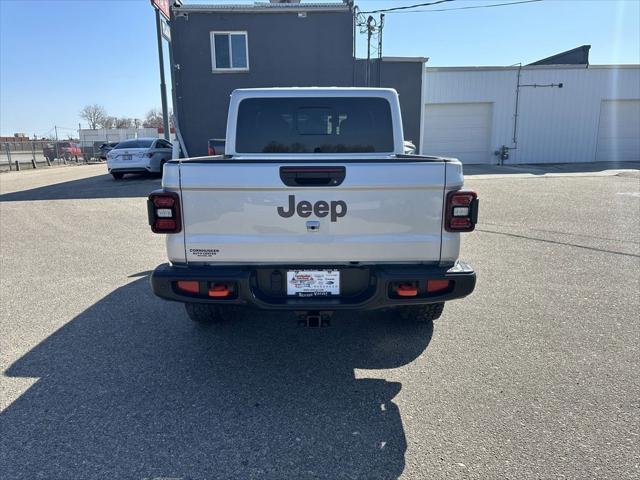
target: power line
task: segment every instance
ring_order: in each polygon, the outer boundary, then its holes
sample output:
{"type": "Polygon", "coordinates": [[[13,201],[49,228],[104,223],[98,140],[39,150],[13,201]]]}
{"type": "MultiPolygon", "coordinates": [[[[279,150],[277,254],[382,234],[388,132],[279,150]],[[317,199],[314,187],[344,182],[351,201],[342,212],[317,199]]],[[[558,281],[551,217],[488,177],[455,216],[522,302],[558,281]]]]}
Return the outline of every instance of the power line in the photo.
{"type": "Polygon", "coordinates": [[[515,5],[520,4],[534,3],[544,1],[542,0],[522,0],[520,1],[494,4],[457,7],[442,9],[415,10],[410,10],[391,12],[392,13],[420,13],[439,12],[459,10],[486,8],[515,5]]]}
{"type": "Polygon", "coordinates": [[[54,129],[54,127],[52,127],[45,133],[38,136],[42,137],[48,137],[54,129]]]}
{"type": "Polygon", "coordinates": [[[429,6],[448,2],[455,1],[453,0],[439,0],[432,2],[398,7],[394,7],[386,9],[372,10],[374,11],[359,12],[365,14],[380,13],[391,12],[400,10],[404,10],[413,8],[429,6]]]}

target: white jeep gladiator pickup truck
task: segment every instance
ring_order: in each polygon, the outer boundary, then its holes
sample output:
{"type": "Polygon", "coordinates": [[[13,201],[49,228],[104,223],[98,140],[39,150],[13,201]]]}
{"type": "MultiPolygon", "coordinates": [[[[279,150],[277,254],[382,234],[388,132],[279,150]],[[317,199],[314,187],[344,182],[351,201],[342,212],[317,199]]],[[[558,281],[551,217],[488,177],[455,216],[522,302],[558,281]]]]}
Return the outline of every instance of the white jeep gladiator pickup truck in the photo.
{"type": "Polygon", "coordinates": [[[393,308],[414,319],[428,322],[441,316],[444,302],[471,294],[475,286],[475,273],[469,265],[459,261],[460,233],[472,231],[477,220],[478,202],[477,193],[463,189],[462,165],[457,159],[404,154],[404,140],[399,102],[396,90],[367,88],[272,88],[235,90],[231,95],[227,126],[225,155],[171,160],[165,165],[161,189],[150,194],[148,201],[149,222],[153,232],[165,234],[169,263],[158,266],[150,277],[154,294],[168,300],[183,302],[190,317],[197,322],[214,322],[224,317],[225,307],[244,305],[262,309],[291,310],[305,314],[308,322],[317,325],[323,315],[337,310],[393,308]]]}

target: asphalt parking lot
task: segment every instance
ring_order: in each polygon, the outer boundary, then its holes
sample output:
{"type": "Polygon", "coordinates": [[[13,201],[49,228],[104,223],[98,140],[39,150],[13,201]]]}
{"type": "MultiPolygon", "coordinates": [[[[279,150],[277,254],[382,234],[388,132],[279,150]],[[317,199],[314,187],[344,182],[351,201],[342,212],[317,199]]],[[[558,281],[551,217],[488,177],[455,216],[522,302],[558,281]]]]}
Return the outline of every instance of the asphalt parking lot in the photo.
{"type": "Polygon", "coordinates": [[[412,326],[385,314],[338,314],[328,329],[302,329],[290,314],[247,313],[215,329],[199,328],[188,319],[181,306],[154,298],[148,286],[149,271],[164,260],[163,239],[148,230],[144,196],[160,184],[157,178],[132,177],[115,183],[101,165],[8,173],[0,176],[1,333],[0,338],[0,476],[4,479],[253,479],[540,479],[636,478],[640,477],[640,176],[637,171],[610,175],[547,176],[538,174],[473,177],[467,183],[482,196],[479,229],[464,237],[462,257],[478,271],[478,287],[472,296],[449,304],[433,328],[412,326]]]}

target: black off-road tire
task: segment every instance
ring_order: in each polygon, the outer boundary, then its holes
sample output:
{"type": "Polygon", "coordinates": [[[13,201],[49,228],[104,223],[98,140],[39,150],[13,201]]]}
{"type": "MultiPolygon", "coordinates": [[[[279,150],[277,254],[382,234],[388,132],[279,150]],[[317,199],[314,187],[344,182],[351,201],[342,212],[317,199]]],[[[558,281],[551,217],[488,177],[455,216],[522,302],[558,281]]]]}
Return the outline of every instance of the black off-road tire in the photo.
{"type": "Polygon", "coordinates": [[[215,305],[196,303],[185,303],[185,310],[192,321],[202,324],[209,324],[220,323],[223,319],[222,313],[220,307],[215,305]]]}
{"type": "Polygon", "coordinates": [[[124,174],[119,172],[113,172],[112,175],[115,180],[121,180],[123,178],[124,174]]]}
{"type": "Polygon", "coordinates": [[[441,302],[442,303],[437,303],[422,305],[414,305],[398,307],[401,315],[404,319],[418,323],[424,324],[429,323],[439,318],[443,311],[445,303],[441,302]]]}

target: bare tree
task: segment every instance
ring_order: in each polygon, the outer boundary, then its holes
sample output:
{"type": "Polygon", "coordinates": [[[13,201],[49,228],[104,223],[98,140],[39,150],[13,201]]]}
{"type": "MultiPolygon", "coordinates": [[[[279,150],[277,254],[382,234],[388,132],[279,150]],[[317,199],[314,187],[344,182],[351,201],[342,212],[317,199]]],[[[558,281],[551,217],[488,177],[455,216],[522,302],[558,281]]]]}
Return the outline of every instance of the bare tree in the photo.
{"type": "Polygon", "coordinates": [[[148,128],[161,128],[163,125],[163,116],[161,111],[157,109],[153,109],[148,111],[145,118],[143,122],[143,127],[148,128]]]}
{"type": "Polygon", "coordinates": [[[126,117],[118,117],[115,122],[116,128],[129,128],[131,127],[133,123],[133,119],[126,117]]]}
{"type": "Polygon", "coordinates": [[[96,129],[102,122],[107,115],[105,108],[97,104],[87,105],[80,111],[80,117],[85,120],[86,120],[89,125],[90,129],[96,129]]]}
{"type": "Polygon", "coordinates": [[[102,118],[102,120],[97,125],[101,128],[108,129],[112,129],[116,127],[116,117],[112,116],[106,116],[102,118]]]}

